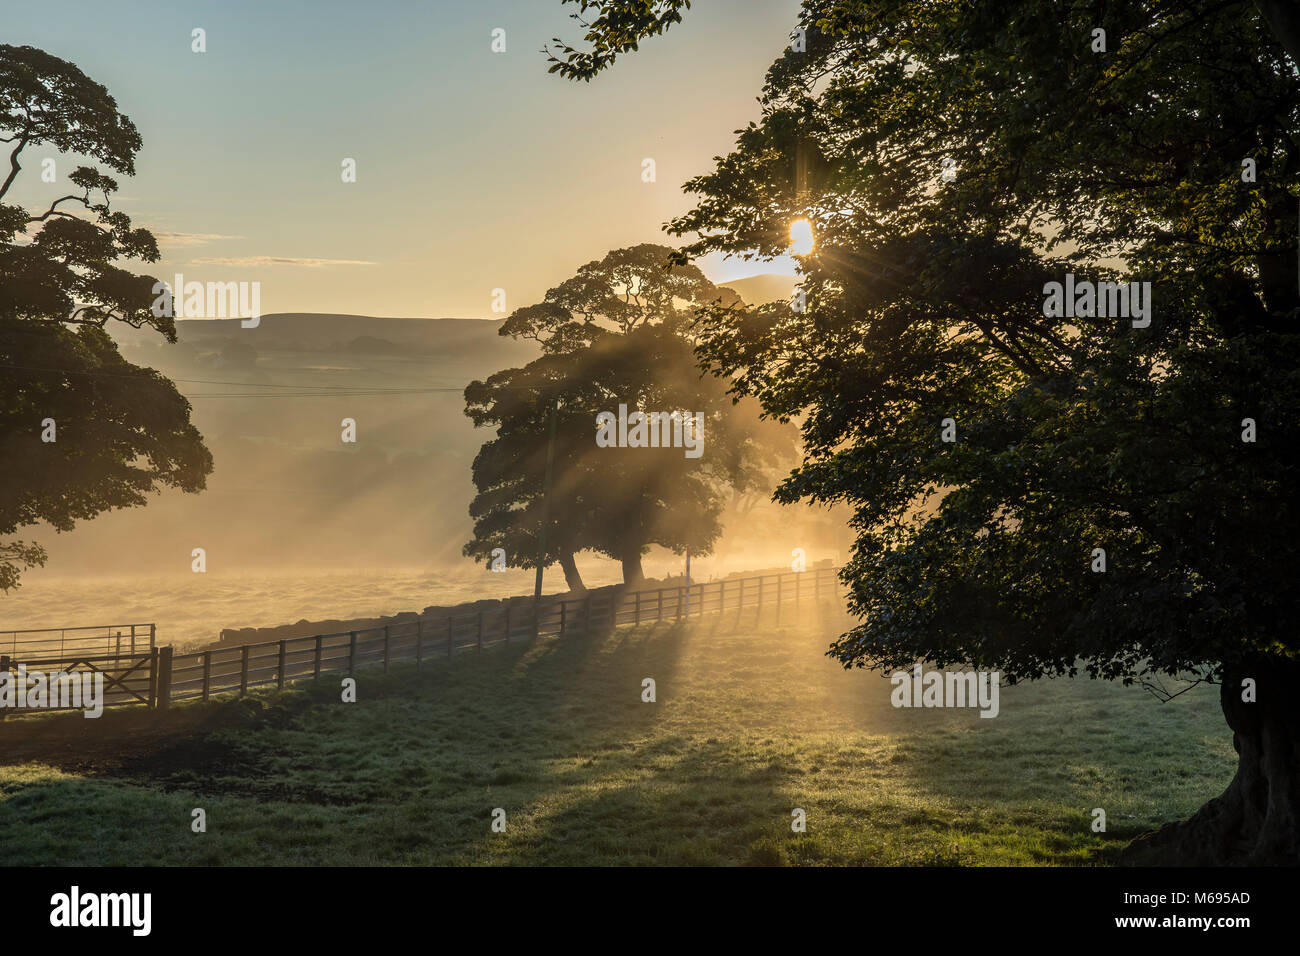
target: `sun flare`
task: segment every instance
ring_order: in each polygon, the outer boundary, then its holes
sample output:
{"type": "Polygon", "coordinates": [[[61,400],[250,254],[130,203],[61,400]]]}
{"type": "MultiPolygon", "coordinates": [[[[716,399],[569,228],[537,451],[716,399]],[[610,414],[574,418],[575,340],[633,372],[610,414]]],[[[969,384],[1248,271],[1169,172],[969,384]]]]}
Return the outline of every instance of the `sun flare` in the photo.
{"type": "Polygon", "coordinates": [[[814,247],[814,240],[812,224],[808,219],[800,219],[793,222],[790,227],[790,255],[803,256],[810,255],[814,247]]]}

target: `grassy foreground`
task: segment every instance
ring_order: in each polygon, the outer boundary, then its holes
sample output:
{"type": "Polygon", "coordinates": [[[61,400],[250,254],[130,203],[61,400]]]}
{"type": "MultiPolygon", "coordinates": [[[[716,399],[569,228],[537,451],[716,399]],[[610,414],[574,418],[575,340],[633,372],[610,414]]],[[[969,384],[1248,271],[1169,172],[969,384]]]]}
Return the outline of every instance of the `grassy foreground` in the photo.
{"type": "Polygon", "coordinates": [[[842,619],[807,607],[777,624],[712,620],[521,644],[427,665],[359,674],[359,702],[340,703],[339,678],[246,700],[179,705],[166,718],[190,730],[114,760],[97,760],[94,736],[154,715],[108,713],[98,721],[54,716],[5,721],[8,740],[23,723],[44,742],[66,735],[89,755],[76,759],[51,742],[57,760],[0,748],[0,845],[7,865],[698,864],[1066,865],[1108,863],[1131,837],[1160,823],[1184,817],[1227,785],[1236,761],[1213,687],[1199,687],[1164,705],[1141,690],[1082,680],[1002,687],[1000,717],[980,720],[975,710],[893,709],[885,677],[846,671],[822,655],[842,619]],[[1092,833],[1092,809],[1106,810],[1108,832],[1092,833]],[[206,810],[207,833],[191,832],[192,809],[206,810]],[[794,808],[807,811],[807,833],[790,831],[794,808]],[[657,703],[642,703],[642,679],[657,682],[657,703]],[[506,833],[491,832],[492,811],[506,810],[506,833]]]}

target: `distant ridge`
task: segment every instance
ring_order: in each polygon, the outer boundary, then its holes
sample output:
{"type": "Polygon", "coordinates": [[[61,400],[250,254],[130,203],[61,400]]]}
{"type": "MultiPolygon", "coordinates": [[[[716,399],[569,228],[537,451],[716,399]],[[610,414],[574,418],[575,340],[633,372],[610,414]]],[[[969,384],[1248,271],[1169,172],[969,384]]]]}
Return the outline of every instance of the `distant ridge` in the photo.
{"type": "Polygon", "coordinates": [[[759,305],[771,302],[789,301],[794,290],[801,280],[800,277],[788,276],[776,274],[762,274],[750,277],[717,283],[720,287],[732,288],[748,305],[759,305]]]}
{"type": "MultiPolygon", "coordinates": [[[[406,318],[324,313],[275,313],[262,316],[257,326],[245,329],[239,319],[188,319],[176,321],[178,342],[204,349],[218,349],[226,343],[240,343],[261,352],[280,350],[307,352],[349,352],[371,354],[462,354],[488,356],[502,368],[516,360],[528,361],[538,350],[532,341],[517,341],[498,335],[503,319],[459,318],[406,318]]],[[[134,345],[158,343],[159,339],[153,329],[113,329],[119,342],[134,345]]]]}
{"type": "Polygon", "coordinates": [[[497,337],[497,330],[504,319],[444,318],[404,318],[324,313],[274,313],[262,316],[257,327],[243,328],[240,319],[193,319],[177,321],[178,334],[184,338],[221,337],[239,334],[256,347],[259,341],[288,334],[297,337],[303,344],[364,336],[370,336],[396,342],[429,340],[433,336],[442,341],[463,337],[485,340],[497,337]]]}

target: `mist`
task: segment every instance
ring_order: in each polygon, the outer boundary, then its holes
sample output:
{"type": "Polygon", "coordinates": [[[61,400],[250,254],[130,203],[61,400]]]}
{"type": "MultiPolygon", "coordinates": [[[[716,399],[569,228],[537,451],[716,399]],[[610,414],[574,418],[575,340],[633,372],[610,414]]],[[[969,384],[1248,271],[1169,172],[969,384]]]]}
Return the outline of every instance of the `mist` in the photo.
{"type": "MultiPolygon", "coordinates": [[[[277,625],[296,621],[394,614],[440,604],[531,592],[534,572],[517,568],[495,573],[461,553],[473,530],[467,507],[474,494],[470,466],[489,429],[476,429],[464,413],[463,387],[470,381],[537,358],[536,344],[497,335],[500,321],[479,319],[406,319],[310,314],[265,315],[257,328],[241,328],[237,320],[177,321],[178,343],[166,344],[153,330],[112,329],[125,360],[155,369],[172,380],[193,406],[192,416],[215,460],[206,490],[194,495],[170,491],[152,497],[146,506],[108,512],[63,534],[38,525],[34,536],[50,553],[46,567],[28,570],[20,587],[0,597],[0,629],[158,622],[158,641],[184,647],[214,641],[222,628],[277,625]],[[206,571],[195,573],[193,551],[203,548],[206,571]],[[342,440],[347,419],[354,423],[355,443],[342,440]]],[[[765,492],[730,497],[721,539],[711,555],[692,558],[693,581],[761,567],[790,567],[792,549],[803,548],[808,562],[845,559],[848,539],[844,518],[811,507],[773,505],[765,492]]],[[[620,582],[619,563],[589,552],[576,559],[590,587],[620,582]]],[[[655,546],[645,558],[646,575],[661,578],[683,573],[683,558],[655,546]]],[[[546,593],[565,591],[564,578],[553,564],[546,573],[546,593]]]]}

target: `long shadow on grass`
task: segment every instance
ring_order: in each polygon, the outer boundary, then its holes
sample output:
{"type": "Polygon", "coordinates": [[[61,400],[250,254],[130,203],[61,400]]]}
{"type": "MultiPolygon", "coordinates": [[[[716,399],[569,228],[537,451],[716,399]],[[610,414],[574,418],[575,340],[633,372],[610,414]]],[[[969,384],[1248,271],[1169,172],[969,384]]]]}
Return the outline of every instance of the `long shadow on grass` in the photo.
{"type": "MultiPolygon", "coordinates": [[[[701,638],[681,626],[647,626],[587,635],[569,635],[461,654],[451,661],[430,661],[422,671],[403,664],[387,675],[372,669],[357,674],[357,703],[341,703],[338,676],[267,697],[278,718],[162,748],[107,771],[111,776],[166,793],[181,792],[200,802],[215,797],[289,809],[298,805],[315,833],[324,817],[334,845],[313,850],[306,862],[393,862],[468,862],[479,855],[474,847],[489,830],[492,809],[503,805],[510,813],[545,802],[566,784],[569,767],[635,748],[635,739],[652,734],[657,709],[641,700],[644,676],[672,687],[686,640],[701,638]]],[[[28,790],[60,789],[65,784],[35,783],[28,790]]],[[[240,825],[257,829],[260,824],[251,812],[240,825]]],[[[32,805],[46,798],[32,791],[22,803],[32,805]]],[[[241,705],[255,711],[262,706],[254,699],[241,705]]]]}
{"type": "Polygon", "coordinates": [[[473,670],[456,667],[436,677],[431,688],[440,736],[431,756],[433,777],[422,796],[429,802],[414,822],[431,830],[428,862],[486,862],[482,841],[489,836],[492,814],[498,807],[505,811],[507,831],[520,826],[517,818],[565,799],[564,795],[591,777],[595,767],[634,760],[641,741],[654,739],[656,746],[672,746],[655,735],[659,707],[642,700],[644,678],[654,679],[660,694],[674,686],[686,644],[703,637],[682,625],[650,625],[538,642],[523,650],[511,649],[497,660],[473,670]]]}
{"type": "Polygon", "coordinates": [[[791,802],[783,793],[786,787],[785,770],[764,756],[722,741],[692,745],[670,738],[659,738],[629,750],[612,751],[595,756],[556,780],[544,793],[520,794],[523,804],[504,833],[476,833],[471,857],[474,861],[518,865],[716,865],[783,862],[782,836],[791,837],[791,802]]]}
{"type": "MultiPolygon", "coordinates": [[[[664,652],[639,656],[635,639],[605,638],[604,647],[620,676],[617,698],[595,697],[578,724],[548,736],[551,745],[535,759],[498,775],[491,793],[493,805],[506,811],[506,832],[493,834],[479,819],[470,821],[454,851],[455,862],[530,864],[722,864],[783,862],[800,770],[791,768],[780,744],[769,737],[786,724],[785,715],[766,713],[784,692],[780,662],[788,653],[770,615],[760,622],[748,615],[740,624],[744,654],[717,648],[736,624],[729,615],[697,623],[690,634],[677,630],[668,641],[656,635],[645,647],[664,652]],[[640,681],[645,675],[656,678],[659,700],[649,705],[640,700],[640,681]],[[690,673],[680,673],[687,642],[692,642],[690,673]],[[747,666],[770,682],[754,684],[751,696],[747,666]]],[[[600,684],[558,655],[555,660],[567,685],[589,692],[600,684]]],[[[542,721],[554,718],[556,696],[548,689],[552,704],[542,721]]]]}
{"type": "Polygon", "coordinates": [[[653,626],[522,643],[426,664],[358,674],[358,703],[341,703],[338,677],[240,705],[253,713],[251,721],[99,771],[130,782],[19,779],[10,791],[23,797],[0,814],[12,826],[41,825],[40,859],[50,860],[80,839],[80,862],[325,863],[707,863],[818,862],[875,862],[901,859],[881,835],[889,827],[913,828],[918,846],[966,838],[994,843],[1038,834],[1042,863],[1077,855],[1094,806],[1107,807],[1110,827],[1098,845],[1117,844],[1144,825],[1131,794],[1165,800],[1149,786],[1150,735],[1129,698],[1098,697],[1087,688],[1058,686],[1036,701],[1021,687],[1003,694],[1001,717],[984,721],[971,712],[892,709],[886,680],[865,672],[844,673],[823,657],[829,634],[841,623],[806,610],[775,629],[773,620],[707,618],[685,627],[653,626]],[[193,857],[186,808],[217,805],[201,859],[193,857]],[[801,805],[824,841],[791,839],[789,813],[801,805]],[[71,811],[89,805],[95,810],[98,848],[85,849],[84,819],[71,811]],[[642,679],[657,680],[658,703],[642,703],[642,679]],[[506,833],[491,832],[492,810],[506,811],[506,833]],[[1131,729],[1124,735],[1094,732],[1117,723],[1131,729]]]}
{"type": "MultiPolygon", "coordinates": [[[[975,823],[976,839],[1017,843],[1034,863],[1109,863],[1132,838],[1160,822],[1182,818],[1227,786],[1235,764],[1228,746],[1218,738],[1217,695],[1212,687],[1162,706],[1140,690],[1099,681],[1062,679],[1002,688],[1000,713],[995,719],[980,718],[975,710],[935,709],[898,709],[892,725],[897,735],[892,761],[902,787],[942,809],[936,816],[975,823]],[[1097,809],[1105,812],[1105,831],[1094,831],[1097,809]]],[[[971,835],[954,827],[954,846],[971,835]]]]}

